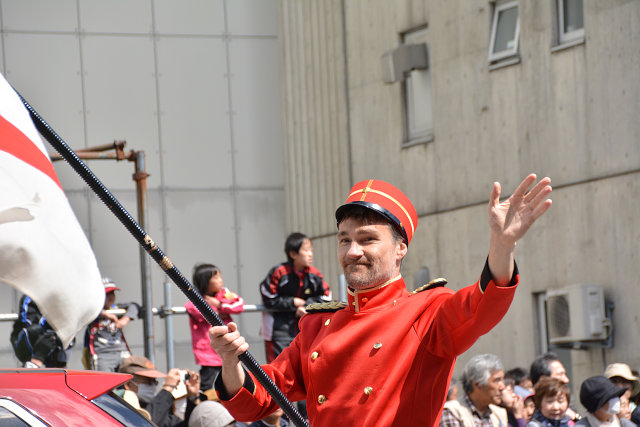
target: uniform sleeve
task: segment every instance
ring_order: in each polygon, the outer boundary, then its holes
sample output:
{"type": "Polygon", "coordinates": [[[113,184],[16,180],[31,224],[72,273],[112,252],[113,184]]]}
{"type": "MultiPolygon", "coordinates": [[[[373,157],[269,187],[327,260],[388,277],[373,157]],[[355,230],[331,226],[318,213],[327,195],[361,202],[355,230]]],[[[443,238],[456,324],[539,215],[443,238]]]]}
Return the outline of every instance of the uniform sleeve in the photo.
{"type": "MultiPolygon", "coordinates": [[[[221,375],[218,376],[215,386],[222,403],[233,416],[237,420],[242,422],[259,420],[270,414],[278,405],[259,382],[254,378],[252,374],[245,371],[245,382],[239,392],[234,396],[228,396],[221,381],[221,375]]],[[[306,393],[302,376],[300,344],[299,336],[304,332],[304,328],[301,324],[301,332],[287,348],[270,364],[261,366],[266,373],[290,401],[297,401],[306,399],[306,393]]]]}
{"type": "Polygon", "coordinates": [[[513,299],[519,280],[518,268],[514,265],[514,273],[508,287],[498,287],[491,276],[487,262],[479,281],[454,293],[445,289],[440,288],[439,293],[435,295],[417,326],[422,328],[421,334],[425,336],[426,343],[431,352],[441,357],[454,357],[462,353],[474,344],[477,339],[491,330],[505,315],[513,299]]]}

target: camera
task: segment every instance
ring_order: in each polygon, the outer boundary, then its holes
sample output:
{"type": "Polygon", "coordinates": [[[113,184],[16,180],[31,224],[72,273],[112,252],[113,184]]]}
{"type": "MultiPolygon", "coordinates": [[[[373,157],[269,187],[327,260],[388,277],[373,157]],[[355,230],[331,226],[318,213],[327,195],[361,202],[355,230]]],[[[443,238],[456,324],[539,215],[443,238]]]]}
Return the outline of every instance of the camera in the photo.
{"type": "Polygon", "coordinates": [[[189,380],[190,376],[190,375],[187,370],[180,370],[180,376],[182,381],[186,381],[189,380]]]}

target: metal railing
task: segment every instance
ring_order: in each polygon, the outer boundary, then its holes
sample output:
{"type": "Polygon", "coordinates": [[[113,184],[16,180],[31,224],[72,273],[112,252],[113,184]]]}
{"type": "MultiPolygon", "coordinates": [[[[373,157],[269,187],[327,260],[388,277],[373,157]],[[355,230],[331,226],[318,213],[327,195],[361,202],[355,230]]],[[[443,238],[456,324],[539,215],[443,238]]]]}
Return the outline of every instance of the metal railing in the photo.
{"type": "MultiPolygon", "coordinates": [[[[173,336],[173,324],[171,320],[171,316],[176,315],[183,315],[187,314],[185,306],[172,306],[171,297],[171,292],[172,284],[167,281],[164,285],[164,303],[167,304],[159,307],[152,307],[151,312],[152,316],[158,316],[164,319],[165,323],[166,355],[167,366],[175,366],[175,358],[173,345],[174,341],[173,336]]],[[[248,313],[258,313],[270,311],[277,311],[265,308],[263,304],[245,304],[243,312],[237,314],[248,313]]],[[[339,275],[338,280],[338,295],[340,301],[347,301],[346,283],[344,279],[344,275],[339,275]]],[[[18,319],[18,313],[0,313],[0,322],[12,322],[18,319]]],[[[123,315],[127,312],[125,308],[107,310],[107,313],[118,315],[123,315]]]]}
{"type": "MultiPolygon", "coordinates": [[[[172,315],[177,315],[188,314],[185,308],[181,306],[177,307],[166,307],[162,306],[152,308],[152,314],[155,316],[159,316],[162,318],[172,315]]],[[[244,312],[258,312],[269,311],[263,305],[249,304],[244,304],[244,312]]],[[[18,319],[18,313],[0,313],[0,322],[11,322],[18,319]]],[[[118,315],[123,315],[126,313],[126,309],[111,309],[106,311],[108,313],[118,315]]]]}
{"type": "MultiPolygon", "coordinates": [[[[187,314],[186,308],[182,306],[170,307],[161,306],[151,308],[152,316],[158,316],[165,320],[165,331],[167,340],[166,351],[166,358],[167,366],[175,366],[175,358],[173,334],[173,324],[171,320],[171,316],[178,315],[183,315],[187,314]]],[[[264,305],[249,304],[245,304],[243,312],[237,314],[248,313],[258,313],[271,310],[265,308],[264,305]]],[[[0,322],[15,322],[18,318],[18,313],[0,313],[0,322]]],[[[127,311],[125,308],[120,308],[116,309],[110,309],[105,312],[119,316],[124,315],[127,311]]]]}

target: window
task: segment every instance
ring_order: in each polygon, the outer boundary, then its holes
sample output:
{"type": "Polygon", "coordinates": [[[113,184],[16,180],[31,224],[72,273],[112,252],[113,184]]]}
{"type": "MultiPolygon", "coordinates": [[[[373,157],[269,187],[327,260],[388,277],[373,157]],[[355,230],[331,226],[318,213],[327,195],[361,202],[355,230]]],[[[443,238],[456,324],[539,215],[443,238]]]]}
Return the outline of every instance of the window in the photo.
{"type": "Polygon", "coordinates": [[[584,36],[583,9],[583,0],[557,0],[557,17],[558,31],[557,44],[563,44],[578,40],[582,40],[584,36]]]}
{"type": "Polygon", "coordinates": [[[39,426],[46,427],[46,424],[37,418],[21,406],[14,402],[8,399],[2,398],[0,401],[0,425],[10,427],[39,426]]]}
{"type": "MultiPolygon", "coordinates": [[[[431,75],[429,67],[421,69],[413,69],[407,74],[403,84],[404,111],[405,133],[403,145],[409,145],[426,142],[433,140],[432,100],[431,95],[431,75]]],[[[427,29],[424,28],[419,30],[406,33],[403,35],[405,45],[424,45],[426,53],[427,29]]]]}
{"type": "Polygon", "coordinates": [[[507,2],[499,2],[495,3],[493,17],[490,46],[489,61],[494,62],[502,60],[510,57],[517,56],[518,52],[519,26],[518,5],[517,1],[511,1],[507,2]]]}
{"type": "Polygon", "coordinates": [[[403,135],[403,146],[407,146],[432,141],[433,137],[431,86],[431,75],[429,67],[429,63],[427,43],[428,35],[426,25],[402,33],[402,44],[398,47],[387,52],[382,55],[382,69],[383,81],[388,84],[401,83],[404,130],[403,135]]]}

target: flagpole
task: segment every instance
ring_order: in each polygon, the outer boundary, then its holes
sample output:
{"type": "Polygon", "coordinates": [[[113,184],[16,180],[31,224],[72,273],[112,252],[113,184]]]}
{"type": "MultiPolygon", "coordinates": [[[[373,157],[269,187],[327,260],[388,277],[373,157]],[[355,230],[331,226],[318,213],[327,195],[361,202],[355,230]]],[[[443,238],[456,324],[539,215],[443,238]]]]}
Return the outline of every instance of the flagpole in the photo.
{"type": "MultiPolygon", "coordinates": [[[[130,233],[197,308],[211,326],[224,326],[225,324],[218,315],[184,276],[151,238],[140,226],[129,213],[66,143],[46,122],[16,90],[16,92],[29,112],[39,132],[70,165],[120,221],[130,233]]],[[[253,356],[248,351],[238,356],[248,371],[252,373],[296,426],[303,427],[308,427],[308,423],[302,417],[292,404],[261,367],[253,356]]]]}

